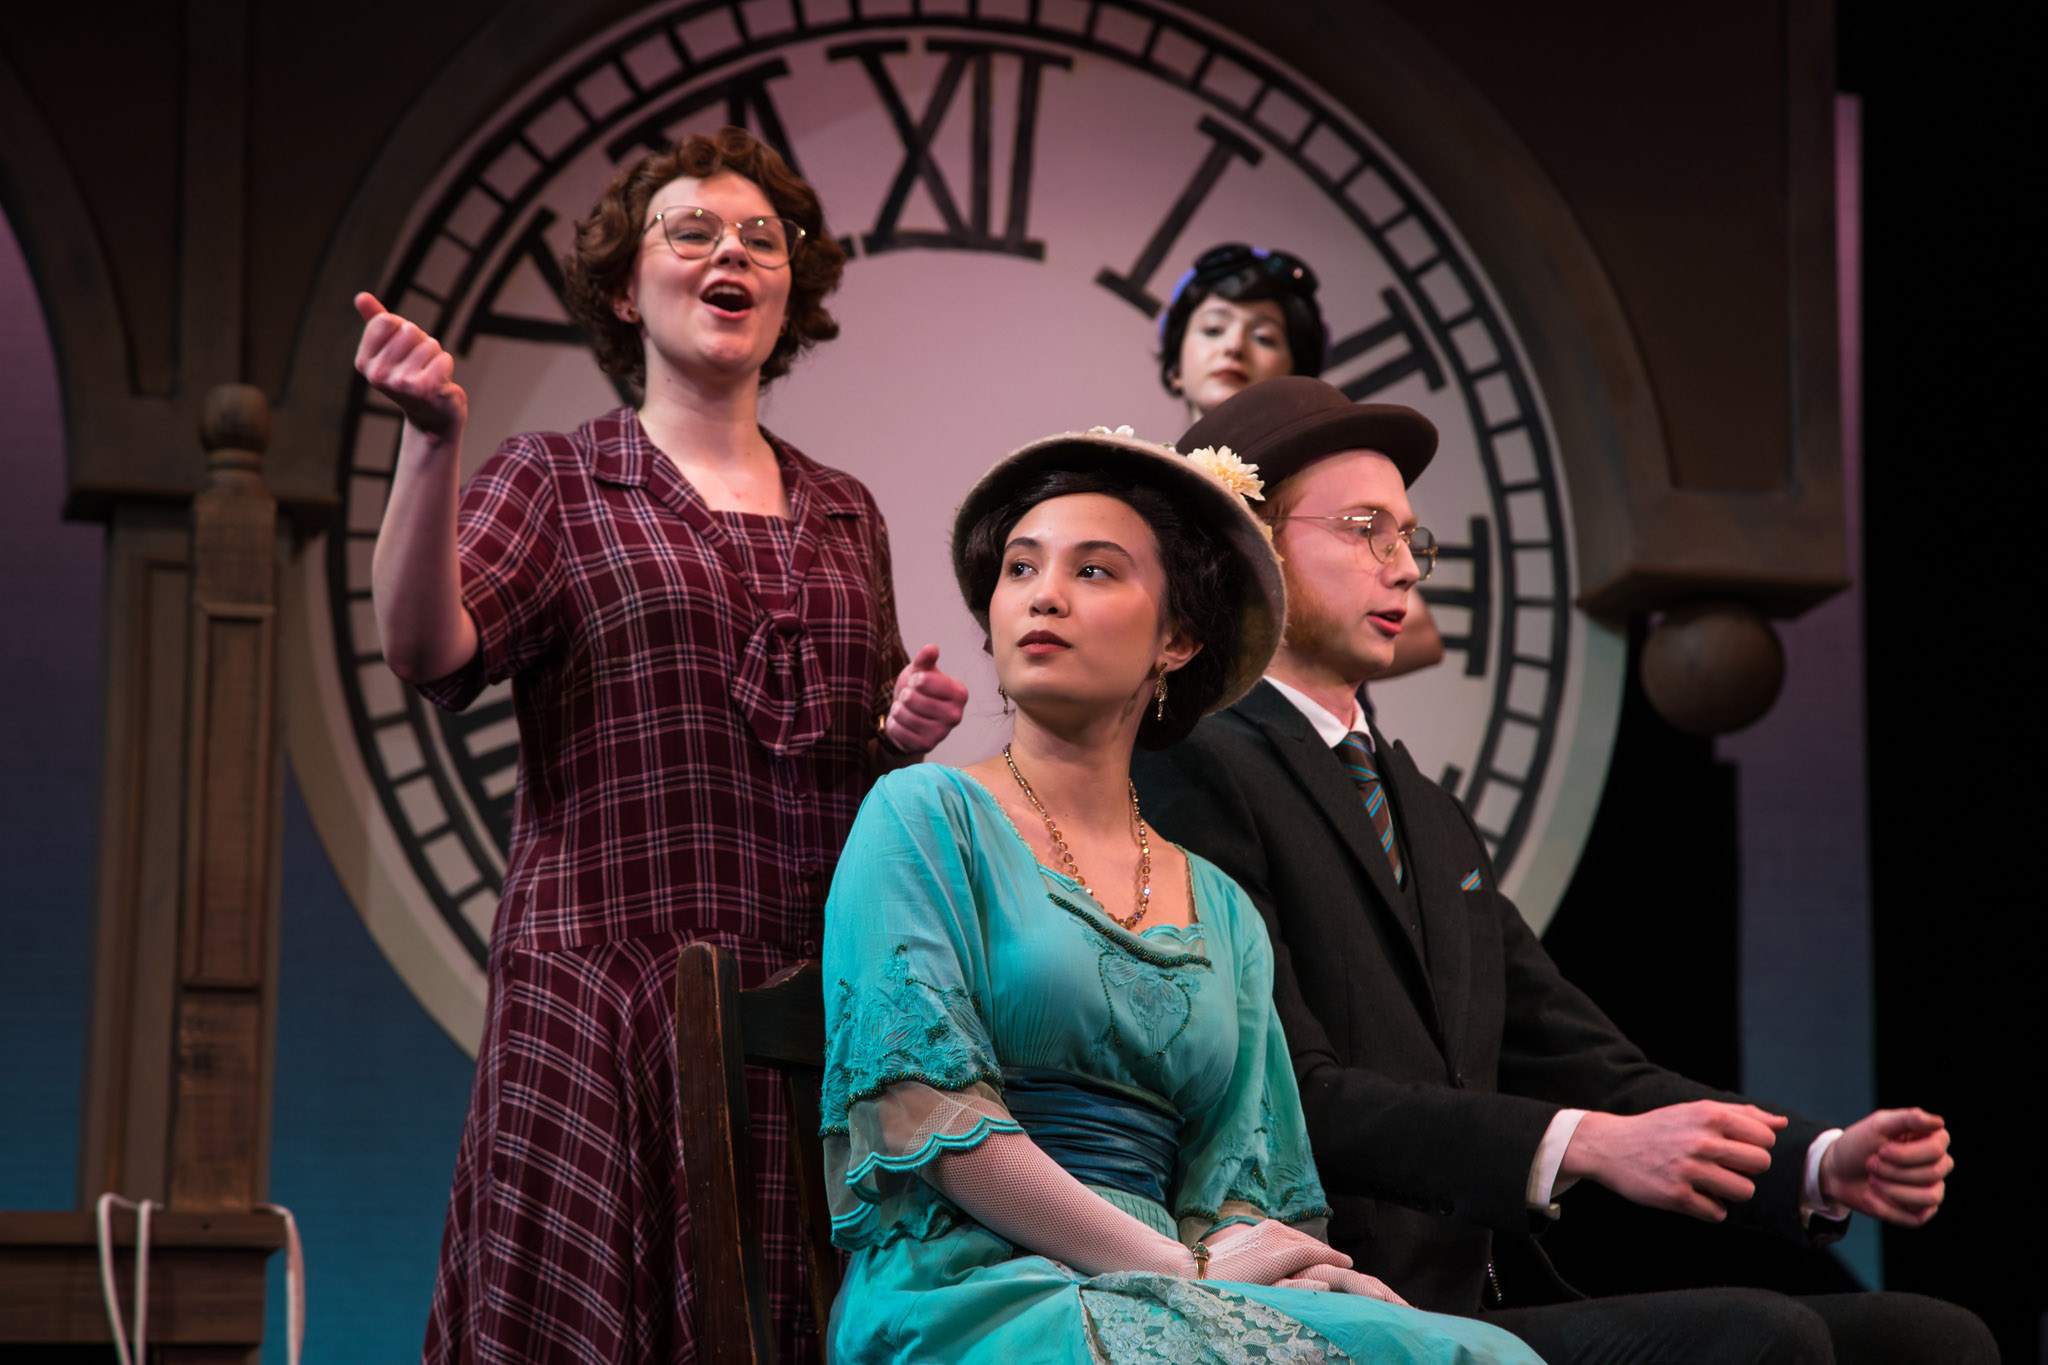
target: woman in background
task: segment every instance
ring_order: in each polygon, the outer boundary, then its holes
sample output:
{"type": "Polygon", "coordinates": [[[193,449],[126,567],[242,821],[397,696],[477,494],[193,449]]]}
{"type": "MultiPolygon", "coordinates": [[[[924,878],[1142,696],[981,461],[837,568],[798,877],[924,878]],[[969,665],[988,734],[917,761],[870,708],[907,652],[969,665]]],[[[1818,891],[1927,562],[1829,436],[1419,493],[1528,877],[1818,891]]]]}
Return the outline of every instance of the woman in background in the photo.
{"type": "MultiPolygon", "coordinates": [[[[1191,424],[1251,384],[1282,375],[1320,376],[1326,357],[1329,335],[1316,299],[1318,280],[1310,266],[1290,253],[1232,243],[1209,248],[1180,279],[1158,322],[1161,385],[1186,403],[1191,424]]],[[[1393,663],[1383,677],[1391,678],[1439,664],[1445,654],[1443,639],[1420,590],[1411,592],[1393,663]]]]}
{"type": "MultiPolygon", "coordinates": [[[[824,894],[856,809],[878,771],[928,750],[958,721],[965,690],[937,670],[934,648],[906,663],[894,611],[887,535],[874,500],[858,480],[814,462],[757,425],[760,389],[838,327],[823,306],[844,264],[813,191],[766,145],[733,127],[646,157],[617,176],[579,232],[567,270],[571,308],[607,373],[631,380],[645,398],[569,432],[512,436],[456,497],[467,400],[435,339],[363,294],[358,371],[405,414],[406,427],[373,565],[376,615],[388,664],[440,706],[459,711],[488,684],[510,678],[519,728],[519,774],[508,863],[490,944],[487,1019],[456,1174],[424,1355],[436,1361],[691,1361],[694,1280],[675,1117],[673,975],[680,946],[704,938],[731,951],[746,986],[819,951],[824,894]]],[[[785,1360],[820,1359],[804,1281],[780,1088],[749,1075],[772,1304],[785,1360]]]]}

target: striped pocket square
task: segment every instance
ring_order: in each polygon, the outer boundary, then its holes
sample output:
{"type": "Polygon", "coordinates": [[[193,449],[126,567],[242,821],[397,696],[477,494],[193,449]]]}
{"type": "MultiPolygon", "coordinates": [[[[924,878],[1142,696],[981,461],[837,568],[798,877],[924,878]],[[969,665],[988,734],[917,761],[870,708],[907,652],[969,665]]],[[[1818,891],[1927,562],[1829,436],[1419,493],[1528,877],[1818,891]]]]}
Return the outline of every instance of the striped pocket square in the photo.
{"type": "Polygon", "coordinates": [[[1468,891],[1480,888],[1483,884],[1483,879],[1478,869],[1473,869],[1463,880],[1460,885],[1460,889],[1468,891]]]}

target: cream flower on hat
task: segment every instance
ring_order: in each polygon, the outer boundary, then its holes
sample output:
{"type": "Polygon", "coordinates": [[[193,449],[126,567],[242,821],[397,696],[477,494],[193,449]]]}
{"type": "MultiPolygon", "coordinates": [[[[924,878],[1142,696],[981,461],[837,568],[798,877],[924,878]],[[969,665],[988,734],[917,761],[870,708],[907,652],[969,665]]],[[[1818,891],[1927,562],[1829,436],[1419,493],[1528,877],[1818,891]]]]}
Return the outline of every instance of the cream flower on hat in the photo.
{"type": "Polygon", "coordinates": [[[1227,446],[1218,448],[1204,447],[1188,453],[1185,458],[1229,490],[1248,500],[1263,501],[1263,480],[1258,477],[1258,465],[1244,462],[1227,446]]]}

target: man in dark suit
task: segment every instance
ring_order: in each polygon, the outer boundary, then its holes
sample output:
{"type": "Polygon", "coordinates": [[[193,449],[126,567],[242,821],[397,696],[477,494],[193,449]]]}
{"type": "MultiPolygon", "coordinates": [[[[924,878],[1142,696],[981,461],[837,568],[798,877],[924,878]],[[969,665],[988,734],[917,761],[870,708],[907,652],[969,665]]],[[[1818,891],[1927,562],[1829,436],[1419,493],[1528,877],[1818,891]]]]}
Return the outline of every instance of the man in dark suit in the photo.
{"type": "Polygon", "coordinates": [[[1179,449],[1226,448],[1258,467],[1290,594],[1286,638],[1260,687],[1169,751],[1140,756],[1135,780],[1154,828],[1221,865],[1258,903],[1274,939],[1276,1002],[1291,1045],[1318,1164],[1334,1209],[1331,1240],[1421,1308],[1487,1316],[1524,1337],[1550,1360],[1996,1360],[1989,1332],[1964,1309],[1912,1295],[1864,1294],[1795,1299],[1758,1290],[1716,1289],[1584,1300],[1559,1283],[1500,1283],[1492,1257],[1497,1236],[1524,1237],[1554,1215],[1572,1183],[1591,1179],[1638,1203],[1713,1221],[1731,1217],[1814,1243],[1835,1239],[1852,1211],[1915,1226],[1938,1211],[1952,1164],[1943,1121],[1918,1109],[1879,1111],[1842,1130],[1773,1112],[1655,1066],[1557,969],[1497,882],[1484,844],[1466,811],[1362,718],[1358,689],[1390,664],[1408,597],[1429,555],[1405,492],[1435,452],[1436,430],[1417,412],[1392,405],[1356,405],[1322,381],[1293,377],[1252,385],[1184,434],[1179,449]]]}

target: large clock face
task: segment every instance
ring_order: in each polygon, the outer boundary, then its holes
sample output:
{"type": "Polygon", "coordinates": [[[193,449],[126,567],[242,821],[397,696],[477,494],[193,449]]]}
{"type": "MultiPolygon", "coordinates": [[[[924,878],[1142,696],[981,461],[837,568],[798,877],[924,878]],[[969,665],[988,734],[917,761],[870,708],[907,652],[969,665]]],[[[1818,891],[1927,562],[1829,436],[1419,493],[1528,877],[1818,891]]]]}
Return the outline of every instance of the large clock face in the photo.
{"type": "MultiPolygon", "coordinates": [[[[622,400],[566,319],[557,264],[579,219],[620,164],[681,135],[739,121],[778,146],[816,187],[850,260],[832,306],[844,329],[768,392],[763,421],[809,454],[864,479],[890,520],[900,618],[910,648],[930,640],[974,693],[967,721],[936,757],[967,762],[999,747],[1004,729],[979,635],[955,594],[944,541],[953,506],[979,472],[1005,450],[1050,432],[1107,424],[1172,441],[1189,416],[1159,385],[1154,319],[1187,263],[1215,242],[1240,241],[1289,249],[1315,264],[1333,344],[1327,377],[1356,399],[1409,403],[1438,424],[1443,447],[1412,499],[1445,548],[1426,591],[1450,651],[1441,667],[1372,689],[1383,727],[1472,809],[1508,889],[1537,888],[1524,912],[1541,925],[1582,842],[1593,802],[1565,792],[1566,774],[1603,770],[1619,656],[1576,615],[1568,503],[1541,395],[1484,272],[1414,176],[1351,115],[1237,36],[1143,0],[962,0],[956,5],[726,0],[656,8],[603,36],[538,79],[450,161],[396,248],[381,296],[452,346],[471,399],[470,468],[514,431],[569,428],[622,400]]],[[[383,668],[369,606],[369,563],[400,432],[395,414],[358,385],[340,463],[349,522],[330,542],[319,592],[331,626],[333,723],[412,928],[380,935],[404,972],[447,1023],[473,1047],[475,1011],[447,1007],[450,997],[482,999],[482,963],[508,843],[518,743],[508,688],[493,688],[464,716],[440,716],[383,668]]]]}

